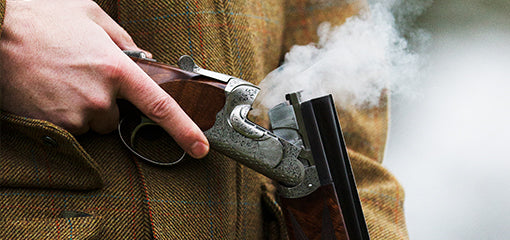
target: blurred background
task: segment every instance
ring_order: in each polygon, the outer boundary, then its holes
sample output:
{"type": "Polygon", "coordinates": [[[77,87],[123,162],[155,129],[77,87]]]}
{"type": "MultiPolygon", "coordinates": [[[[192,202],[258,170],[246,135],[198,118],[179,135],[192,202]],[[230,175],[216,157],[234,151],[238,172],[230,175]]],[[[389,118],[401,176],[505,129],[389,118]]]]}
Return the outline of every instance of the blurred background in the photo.
{"type": "Polygon", "coordinates": [[[393,97],[391,128],[384,165],[400,180],[406,191],[405,209],[410,239],[507,239],[510,235],[510,190],[510,4],[509,0],[436,0],[418,19],[418,26],[429,32],[431,37],[427,44],[425,54],[427,65],[420,73],[423,78],[418,85],[415,98],[410,98],[393,97]]]}

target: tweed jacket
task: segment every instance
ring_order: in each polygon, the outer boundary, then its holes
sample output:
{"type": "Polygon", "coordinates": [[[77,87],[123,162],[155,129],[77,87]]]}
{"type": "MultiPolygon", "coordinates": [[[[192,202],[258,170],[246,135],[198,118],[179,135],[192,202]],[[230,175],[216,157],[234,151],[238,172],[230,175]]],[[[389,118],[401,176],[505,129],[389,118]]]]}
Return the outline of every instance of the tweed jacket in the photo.
{"type": "MultiPolygon", "coordinates": [[[[133,158],[124,147],[115,133],[101,135],[91,132],[76,136],[49,122],[1,112],[0,125],[0,239],[275,239],[285,239],[286,235],[280,208],[274,198],[274,188],[270,180],[239,164],[213,151],[204,160],[187,159],[174,167],[158,167],[133,158]]],[[[151,52],[158,61],[174,65],[181,54],[191,55],[202,67],[242,78],[257,84],[269,71],[277,67],[286,51],[294,44],[306,44],[316,40],[316,29],[319,23],[326,21],[338,24],[359,11],[363,4],[358,1],[341,0],[329,1],[303,0],[248,0],[228,1],[214,0],[192,1],[148,0],[97,0],[96,2],[131,35],[138,46],[151,52]]],[[[380,165],[386,139],[388,115],[387,101],[381,101],[381,106],[363,109],[345,108],[338,109],[370,234],[373,239],[407,239],[403,210],[403,190],[393,176],[380,165]]],[[[1,20],[5,10],[5,0],[0,0],[1,20]]]]}

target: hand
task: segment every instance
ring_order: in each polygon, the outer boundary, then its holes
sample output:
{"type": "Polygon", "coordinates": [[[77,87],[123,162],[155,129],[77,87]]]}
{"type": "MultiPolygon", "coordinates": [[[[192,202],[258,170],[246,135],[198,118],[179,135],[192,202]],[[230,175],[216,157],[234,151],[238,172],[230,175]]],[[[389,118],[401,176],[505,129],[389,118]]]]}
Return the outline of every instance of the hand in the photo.
{"type": "Polygon", "coordinates": [[[39,0],[25,1],[7,0],[5,17],[0,40],[0,101],[2,110],[23,116],[50,121],[75,134],[85,133],[90,129],[99,133],[107,133],[115,129],[119,120],[119,112],[116,102],[117,98],[127,99],[146,115],[165,129],[187,153],[196,158],[205,157],[209,148],[208,141],[201,131],[170,96],[166,93],[128,57],[121,50],[140,50],[134,43],[129,35],[91,0],[39,0]]]}

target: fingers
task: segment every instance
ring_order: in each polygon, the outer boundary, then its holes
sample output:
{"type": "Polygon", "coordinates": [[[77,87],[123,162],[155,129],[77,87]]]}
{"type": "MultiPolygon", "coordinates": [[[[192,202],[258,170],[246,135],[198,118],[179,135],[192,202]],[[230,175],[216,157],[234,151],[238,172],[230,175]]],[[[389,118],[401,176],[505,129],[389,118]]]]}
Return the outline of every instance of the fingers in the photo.
{"type": "Polygon", "coordinates": [[[89,15],[93,21],[104,29],[104,30],[120,49],[125,50],[133,50],[142,51],[146,53],[147,57],[152,58],[152,54],[149,52],[142,49],[138,48],[129,34],[105,12],[103,11],[96,4],[91,10],[89,15]]]}
{"type": "Polygon", "coordinates": [[[111,132],[116,129],[119,121],[119,110],[117,105],[115,96],[109,94],[109,89],[97,90],[87,97],[86,100],[80,100],[81,103],[77,102],[72,106],[76,106],[73,109],[65,114],[58,114],[56,119],[51,119],[51,122],[53,122],[67,130],[73,134],[78,135],[84,134],[90,130],[102,134],[106,134],[111,132]]]}
{"type": "Polygon", "coordinates": [[[208,152],[209,148],[209,144],[205,136],[200,129],[187,115],[180,107],[174,99],[164,91],[144,72],[132,61],[125,56],[120,68],[120,78],[119,97],[126,99],[135,105],[144,114],[166,130],[183,149],[194,158],[203,158],[208,152]]]}

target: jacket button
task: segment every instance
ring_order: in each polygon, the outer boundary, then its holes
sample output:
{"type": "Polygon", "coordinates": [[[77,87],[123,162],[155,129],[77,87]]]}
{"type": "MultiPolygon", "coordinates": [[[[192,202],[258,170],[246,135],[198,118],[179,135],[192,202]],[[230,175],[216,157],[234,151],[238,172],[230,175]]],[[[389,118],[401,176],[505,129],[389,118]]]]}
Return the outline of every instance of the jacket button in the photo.
{"type": "Polygon", "coordinates": [[[43,144],[50,147],[57,147],[58,144],[57,144],[56,140],[55,140],[49,136],[43,136],[42,139],[43,144]]]}

